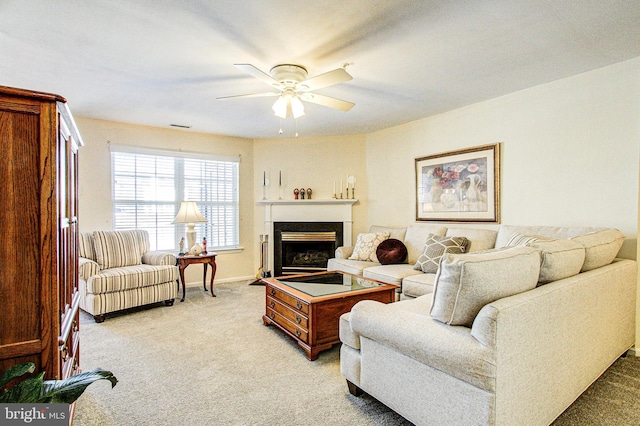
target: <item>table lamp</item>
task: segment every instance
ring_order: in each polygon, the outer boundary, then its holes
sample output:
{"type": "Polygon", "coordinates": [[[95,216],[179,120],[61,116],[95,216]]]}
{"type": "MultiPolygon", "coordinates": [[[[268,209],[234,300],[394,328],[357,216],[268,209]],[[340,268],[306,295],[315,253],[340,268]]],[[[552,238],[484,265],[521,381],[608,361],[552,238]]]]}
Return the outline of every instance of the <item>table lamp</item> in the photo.
{"type": "Polygon", "coordinates": [[[177,214],[172,224],[187,224],[187,229],[186,233],[187,239],[187,251],[190,251],[192,247],[196,244],[196,232],[194,228],[195,223],[207,222],[207,219],[203,217],[194,201],[183,201],[177,214]]]}

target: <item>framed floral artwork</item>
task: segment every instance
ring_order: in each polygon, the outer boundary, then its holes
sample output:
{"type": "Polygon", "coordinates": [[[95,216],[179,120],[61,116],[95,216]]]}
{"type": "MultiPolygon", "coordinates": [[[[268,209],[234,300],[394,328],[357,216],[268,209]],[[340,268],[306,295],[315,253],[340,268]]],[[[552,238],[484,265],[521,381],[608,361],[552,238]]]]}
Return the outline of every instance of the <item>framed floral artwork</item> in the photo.
{"type": "Polygon", "coordinates": [[[497,143],[428,156],[415,159],[416,185],[416,221],[488,222],[500,223],[500,144],[497,143]]]}

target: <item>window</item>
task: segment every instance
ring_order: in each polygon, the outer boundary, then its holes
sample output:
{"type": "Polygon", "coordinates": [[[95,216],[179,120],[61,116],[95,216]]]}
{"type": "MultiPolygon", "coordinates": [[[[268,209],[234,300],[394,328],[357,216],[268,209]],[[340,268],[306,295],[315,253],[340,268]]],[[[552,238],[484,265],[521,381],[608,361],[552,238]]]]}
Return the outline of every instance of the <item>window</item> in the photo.
{"type": "Polygon", "coordinates": [[[190,153],[157,150],[111,145],[112,166],[113,230],[142,229],[149,231],[151,250],[172,250],[177,248],[179,240],[185,235],[185,225],[174,225],[172,222],[183,200],[196,201],[201,212],[208,222],[196,224],[197,239],[206,237],[208,250],[239,248],[239,157],[221,157],[190,153]]]}

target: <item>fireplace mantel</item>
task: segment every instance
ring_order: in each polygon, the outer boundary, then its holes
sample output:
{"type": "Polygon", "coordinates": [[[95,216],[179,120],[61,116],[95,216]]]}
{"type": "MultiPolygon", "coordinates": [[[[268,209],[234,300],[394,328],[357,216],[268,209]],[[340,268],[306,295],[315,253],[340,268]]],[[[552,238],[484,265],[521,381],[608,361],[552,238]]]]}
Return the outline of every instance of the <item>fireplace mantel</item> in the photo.
{"type": "Polygon", "coordinates": [[[274,222],[343,222],[343,245],[348,246],[352,246],[352,207],[359,201],[356,199],[322,199],[300,200],[264,200],[259,200],[257,204],[264,205],[265,210],[264,217],[264,233],[269,237],[269,270],[273,271],[274,246],[273,248],[274,234],[274,222]]]}

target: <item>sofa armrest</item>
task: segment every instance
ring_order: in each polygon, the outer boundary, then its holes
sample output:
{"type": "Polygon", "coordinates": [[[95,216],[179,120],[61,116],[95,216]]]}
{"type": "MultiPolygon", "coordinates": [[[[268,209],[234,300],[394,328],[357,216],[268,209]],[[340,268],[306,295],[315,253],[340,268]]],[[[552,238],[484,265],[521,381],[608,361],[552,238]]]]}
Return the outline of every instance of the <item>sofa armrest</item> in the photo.
{"type": "Polygon", "coordinates": [[[93,260],[81,257],[79,257],[79,277],[86,281],[92,276],[98,274],[100,270],[99,264],[93,260]]]}
{"type": "Polygon", "coordinates": [[[432,319],[429,314],[431,294],[414,299],[388,304],[371,301],[362,301],[356,304],[351,311],[349,321],[354,332],[362,338],[368,338],[431,367],[486,390],[493,390],[495,374],[495,353],[493,349],[483,345],[471,335],[469,327],[451,326],[432,319]]]}
{"type": "Polygon", "coordinates": [[[335,258],[340,259],[348,259],[353,253],[354,247],[352,246],[341,246],[336,249],[335,254],[335,258]]]}
{"type": "Polygon", "coordinates": [[[149,251],[144,253],[142,257],[142,263],[150,265],[176,265],[177,261],[176,257],[173,254],[161,251],[149,251]]]}

